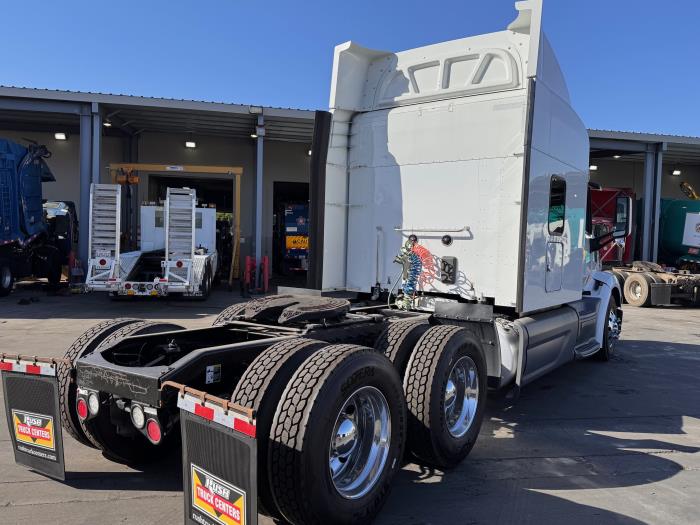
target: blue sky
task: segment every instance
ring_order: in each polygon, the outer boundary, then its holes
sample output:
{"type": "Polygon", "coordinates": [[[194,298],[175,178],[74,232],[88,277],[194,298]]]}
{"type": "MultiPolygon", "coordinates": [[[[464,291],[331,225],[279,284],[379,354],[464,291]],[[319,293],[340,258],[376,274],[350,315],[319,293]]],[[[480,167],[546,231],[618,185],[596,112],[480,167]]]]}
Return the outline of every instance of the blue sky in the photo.
{"type": "MultiPolygon", "coordinates": [[[[513,0],[384,1],[380,0],[327,1],[151,0],[66,0],[59,2],[40,0],[30,10],[24,1],[3,1],[3,28],[0,32],[0,47],[3,51],[0,84],[307,108],[327,108],[333,46],[349,39],[366,46],[389,50],[399,50],[470,35],[501,30],[514,17],[513,0]]],[[[545,0],[545,29],[558,56],[568,82],[575,107],[588,127],[694,135],[700,136],[700,69],[698,33],[700,2],[689,0],[545,0]]]]}

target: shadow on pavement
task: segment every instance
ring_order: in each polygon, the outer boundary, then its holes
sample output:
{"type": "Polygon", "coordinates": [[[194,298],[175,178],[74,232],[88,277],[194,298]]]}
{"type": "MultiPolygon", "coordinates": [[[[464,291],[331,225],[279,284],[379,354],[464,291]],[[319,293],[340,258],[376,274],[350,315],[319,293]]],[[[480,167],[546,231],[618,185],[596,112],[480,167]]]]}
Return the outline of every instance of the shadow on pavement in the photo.
{"type": "Polygon", "coordinates": [[[644,501],[652,490],[641,487],[671,478],[684,470],[682,455],[700,452],[697,440],[689,439],[683,428],[684,416],[700,418],[700,409],[696,402],[700,397],[700,347],[695,345],[633,340],[620,344],[621,350],[609,364],[585,360],[573,363],[525,387],[519,402],[509,407],[501,396],[491,396],[480,436],[470,457],[454,470],[443,472],[412,464],[407,465],[397,478],[392,494],[377,521],[381,525],[405,524],[414,525],[525,523],[540,524],[566,524],[612,523],[629,525],[646,523],[624,514],[629,509],[644,513],[644,501]],[[590,502],[598,502],[619,512],[598,507],[590,502]]]}

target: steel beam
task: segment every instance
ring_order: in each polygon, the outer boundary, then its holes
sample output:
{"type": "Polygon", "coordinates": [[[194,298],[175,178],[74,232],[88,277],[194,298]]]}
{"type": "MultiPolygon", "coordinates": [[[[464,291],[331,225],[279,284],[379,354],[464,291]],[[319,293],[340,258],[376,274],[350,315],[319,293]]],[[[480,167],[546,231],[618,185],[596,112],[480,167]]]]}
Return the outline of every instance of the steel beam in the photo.
{"type": "Polygon", "coordinates": [[[660,232],[660,214],[663,171],[663,159],[667,144],[663,143],[658,145],[655,155],[654,176],[654,190],[653,213],[653,220],[651,250],[651,261],[657,262],[659,242],[660,232]]]}
{"type": "Polygon", "coordinates": [[[616,140],[606,139],[590,138],[590,149],[595,150],[606,150],[620,152],[647,152],[649,144],[642,142],[637,142],[625,140],[616,140]]]}
{"type": "Polygon", "coordinates": [[[58,113],[80,115],[83,105],[75,102],[68,102],[45,100],[22,99],[8,98],[0,97],[0,110],[25,111],[52,113],[58,113]]]}
{"type": "Polygon", "coordinates": [[[647,261],[651,260],[653,219],[655,180],[654,182],[655,166],[655,154],[652,150],[645,152],[643,188],[642,232],[642,248],[641,259],[647,261]]]}
{"type": "Polygon", "coordinates": [[[99,105],[96,103],[92,103],[92,166],[92,183],[96,184],[100,183],[101,151],[102,125],[102,119],[99,110],[99,105]]]}
{"type": "Polygon", "coordinates": [[[92,130],[92,122],[90,106],[86,106],[80,116],[80,130],[79,159],[80,179],[79,226],[80,230],[79,237],[79,258],[84,272],[87,272],[88,252],[89,220],[90,193],[91,175],[91,165],[92,157],[91,152],[92,130]]]}
{"type": "Polygon", "coordinates": [[[264,129],[264,118],[262,114],[257,116],[257,125],[256,132],[257,136],[256,143],[256,185],[255,200],[256,204],[255,209],[255,258],[257,263],[255,288],[260,280],[259,270],[262,257],[262,232],[263,226],[262,222],[263,214],[263,181],[264,167],[263,163],[264,129]]]}

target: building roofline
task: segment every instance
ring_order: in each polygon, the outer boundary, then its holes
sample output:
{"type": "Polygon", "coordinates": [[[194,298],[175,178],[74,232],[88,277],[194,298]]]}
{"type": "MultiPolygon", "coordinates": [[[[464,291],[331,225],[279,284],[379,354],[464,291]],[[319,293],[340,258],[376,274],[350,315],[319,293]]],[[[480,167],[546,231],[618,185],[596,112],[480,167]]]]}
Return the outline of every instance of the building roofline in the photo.
{"type": "Polygon", "coordinates": [[[651,143],[660,143],[679,144],[700,146],[700,137],[646,133],[622,131],[590,129],[588,131],[590,138],[610,140],[622,140],[651,143]]]}
{"type": "Polygon", "coordinates": [[[85,103],[94,103],[118,106],[161,108],[177,109],[191,111],[213,112],[233,114],[250,114],[250,107],[263,107],[263,115],[274,118],[315,119],[315,110],[269,107],[258,105],[246,105],[229,103],[174,99],[97,93],[4,86],[0,86],[0,97],[48,100],[55,101],[85,103]]]}

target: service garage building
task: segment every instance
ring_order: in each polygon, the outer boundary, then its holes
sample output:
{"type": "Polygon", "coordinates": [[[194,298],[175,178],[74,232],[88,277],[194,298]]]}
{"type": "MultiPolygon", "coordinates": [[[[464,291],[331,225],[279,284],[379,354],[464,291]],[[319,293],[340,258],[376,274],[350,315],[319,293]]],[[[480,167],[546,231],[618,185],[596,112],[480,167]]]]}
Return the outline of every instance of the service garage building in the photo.
{"type": "MultiPolygon", "coordinates": [[[[138,233],[138,204],[163,199],[167,186],[194,187],[201,203],[216,206],[218,212],[231,213],[233,206],[233,180],[225,173],[189,173],[178,169],[183,166],[234,166],[243,168],[241,195],[241,256],[270,256],[273,270],[280,272],[284,241],[284,211],[291,206],[308,206],[312,138],[317,111],[220,103],[6,87],[0,87],[0,136],[22,143],[30,140],[45,144],[52,153],[49,163],[57,182],[44,184],[44,196],[49,199],[74,201],[78,209],[83,233],[87,231],[90,183],[94,182],[111,183],[114,176],[107,166],[114,163],[148,163],[173,166],[172,172],[138,171],[138,184],[129,187],[130,205],[124,221],[135,244],[138,233]]],[[[591,152],[591,180],[609,188],[628,188],[634,192],[637,207],[634,258],[657,261],[660,247],[661,198],[690,199],[681,189],[681,182],[700,193],[700,138],[612,131],[590,130],[591,152]]],[[[80,255],[86,261],[87,235],[80,237],[80,255]]]]}
{"type": "MultiPolygon", "coordinates": [[[[310,153],[315,115],[314,111],[219,103],[7,87],[0,87],[0,137],[26,144],[28,140],[46,145],[53,155],[47,161],[56,178],[56,182],[44,184],[44,197],[50,200],[74,201],[78,210],[82,232],[87,232],[90,183],[113,183],[115,174],[107,168],[112,163],[145,163],[172,166],[172,170],[165,172],[138,171],[138,183],[122,191],[124,204],[126,193],[130,195],[129,217],[123,223],[131,226],[133,240],[138,236],[138,203],[163,199],[167,186],[196,188],[200,204],[216,206],[218,212],[229,213],[233,211],[233,179],[226,173],[188,173],[178,168],[184,166],[225,166],[242,168],[241,195],[241,256],[267,255],[272,258],[272,267],[279,263],[280,214],[287,205],[308,204],[310,153]],[[261,220],[256,223],[256,209],[260,210],[261,220]]],[[[87,235],[81,235],[79,255],[83,263],[87,258],[87,235]]]]}

